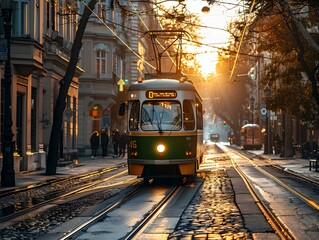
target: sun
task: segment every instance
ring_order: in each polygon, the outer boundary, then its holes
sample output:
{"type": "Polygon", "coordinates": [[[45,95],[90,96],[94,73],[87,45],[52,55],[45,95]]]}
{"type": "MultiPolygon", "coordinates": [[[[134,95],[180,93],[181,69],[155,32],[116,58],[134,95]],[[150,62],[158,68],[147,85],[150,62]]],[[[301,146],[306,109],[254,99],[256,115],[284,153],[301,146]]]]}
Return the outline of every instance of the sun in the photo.
{"type": "Polygon", "coordinates": [[[215,73],[218,55],[217,51],[210,51],[212,50],[208,48],[205,50],[205,48],[202,50],[207,51],[196,56],[198,57],[196,58],[200,65],[199,70],[204,78],[208,77],[210,75],[215,73]]]}
{"type": "Polygon", "coordinates": [[[201,42],[202,44],[198,52],[196,59],[199,63],[200,67],[200,71],[204,78],[211,74],[214,74],[216,70],[216,65],[218,61],[218,49],[225,46],[228,42],[229,38],[229,34],[226,29],[228,24],[238,11],[239,7],[234,0],[224,0],[223,4],[219,4],[207,5],[207,1],[197,0],[187,0],[186,2],[188,10],[189,8],[192,12],[197,13],[200,18],[202,22],[201,31],[202,38],[201,42]],[[208,6],[210,9],[210,11],[206,14],[202,12],[202,8],[208,6]]]}

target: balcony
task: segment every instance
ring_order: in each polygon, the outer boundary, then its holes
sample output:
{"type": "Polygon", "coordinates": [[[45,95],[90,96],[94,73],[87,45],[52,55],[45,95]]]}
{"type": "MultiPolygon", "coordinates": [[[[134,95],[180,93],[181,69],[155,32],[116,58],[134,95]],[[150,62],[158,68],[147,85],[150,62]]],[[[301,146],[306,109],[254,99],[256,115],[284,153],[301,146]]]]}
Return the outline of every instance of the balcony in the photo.
{"type": "Polygon", "coordinates": [[[11,48],[11,60],[16,69],[18,74],[22,76],[27,77],[35,71],[43,70],[43,46],[38,42],[33,39],[26,37],[23,38],[13,38],[11,48]]]}

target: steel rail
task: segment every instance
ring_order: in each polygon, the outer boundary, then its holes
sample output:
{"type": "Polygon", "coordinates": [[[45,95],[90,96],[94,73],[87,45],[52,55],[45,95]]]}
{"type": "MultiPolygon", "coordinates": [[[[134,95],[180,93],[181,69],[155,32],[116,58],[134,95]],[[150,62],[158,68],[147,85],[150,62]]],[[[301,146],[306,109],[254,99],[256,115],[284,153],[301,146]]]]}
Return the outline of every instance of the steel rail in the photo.
{"type": "Polygon", "coordinates": [[[95,223],[102,219],[110,212],[117,207],[121,205],[126,202],[139,192],[141,191],[144,186],[142,185],[139,186],[139,187],[135,189],[131,192],[121,199],[105,208],[103,211],[98,214],[99,215],[94,216],[87,221],[83,223],[79,226],[70,231],[63,236],[64,237],[59,238],[59,240],[63,240],[72,239],[78,235],[80,235],[82,230],[86,229],[95,223]]]}
{"type": "Polygon", "coordinates": [[[68,181],[72,180],[83,179],[87,178],[91,176],[96,176],[104,174],[118,169],[127,166],[127,163],[123,163],[125,164],[120,164],[116,166],[105,168],[100,169],[90,172],[89,174],[87,173],[70,177],[66,177],[56,178],[32,184],[26,186],[20,187],[14,189],[0,190],[0,198],[1,198],[22,192],[46,186],[53,184],[60,183],[64,181],[68,181]]]}
{"type": "MultiPolygon", "coordinates": [[[[84,190],[94,187],[97,185],[124,174],[127,173],[127,169],[125,170],[109,177],[85,184],[80,187],[68,192],[53,198],[46,200],[43,201],[28,208],[24,209],[12,214],[8,215],[4,217],[0,218],[0,223],[5,222],[11,220],[15,218],[31,212],[41,207],[58,200],[81,192],[84,190]]],[[[68,190],[66,189],[62,189],[64,190],[60,192],[64,192],[68,190]]]]}
{"type": "MultiPolygon", "coordinates": [[[[142,190],[146,185],[141,185],[129,193],[121,199],[111,204],[102,211],[98,215],[94,216],[87,221],[83,223],[79,226],[70,231],[58,240],[64,240],[73,239],[81,235],[83,231],[93,225],[97,222],[106,217],[106,215],[129,200],[142,190]]],[[[175,186],[157,205],[131,232],[126,235],[123,239],[135,239],[148,225],[165,207],[168,203],[178,192],[181,188],[181,186],[175,186]]]]}
{"type": "MultiPolygon", "coordinates": [[[[260,198],[256,192],[252,183],[247,176],[240,168],[235,161],[231,154],[228,154],[231,160],[233,166],[235,170],[236,170],[243,180],[254,199],[256,203],[259,208],[281,239],[288,240],[296,239],[296,238],[285,226],[272,212],[260,198]]],[[[241,155],[243,158],[244,156],[240,154],[237,155],[241,155]]]]}
{"type": "MultiPolygon", "coordinates": [[[[249,162],[259,171],[270,178],[283,187],[298,197],[302,200],[307,204],[316,210],[319,211],[319,204],[315,201],[314,200],[307,197],[297,190],[293,188],[281,181],[276,177],[269,173],[263,169],[250,159],[248,157],[249,162]]],[[[302,178],[298,177],[299,179],[303,179],[304,181],[308,181],[312,183],[313,182],[306,178],[302,178]]],[[[243,155],[239,153],[236,154],[243,156],[242,157],[248,158],[243,155]]],[[[318,186],[318,183],[314,184],[318,186]]],[[[294,174],[289,173],[292,175],[294,174]]]]}
{"type": "Polygon", "coordinates": [[[144,218],[142,222],[131,231],[124,239],[126,240],[137,239],[140,234],[147,228],[162,211],[167,205],[176,195],[181,189],[181,186],[175,186],[168,194],[164,199],[162,199],[160,203],[144,218]]]}

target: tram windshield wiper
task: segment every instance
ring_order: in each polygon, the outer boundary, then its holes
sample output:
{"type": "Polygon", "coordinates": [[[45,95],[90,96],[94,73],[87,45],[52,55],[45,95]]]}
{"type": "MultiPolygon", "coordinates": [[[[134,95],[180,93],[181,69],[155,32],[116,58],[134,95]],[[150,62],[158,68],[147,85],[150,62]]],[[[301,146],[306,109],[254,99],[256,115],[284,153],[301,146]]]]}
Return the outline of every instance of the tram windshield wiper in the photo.
{"type": "MultiPolygon", "coordinates": [[[[161,123],[162,118],[160,118],[160,122],[158,118],[157,111],[156,112],[155,108],[153,104],[153,108],[152,112],[153,110],[153,115],[155,115],[157,125],[159,132],[159,133],[163,133],[161,123]]],[[[164,109],[163,110],[164,112],[164,109]]]]}
{"type": "Polygon", "coordinates": [[[181,108],[179,102],[170,102],[154,101],[151,101],[143,103],[141,115],[141,129],[144,131],[159,131],[161,134],[165,131],[179,131],[181,128],[181,108]]]}

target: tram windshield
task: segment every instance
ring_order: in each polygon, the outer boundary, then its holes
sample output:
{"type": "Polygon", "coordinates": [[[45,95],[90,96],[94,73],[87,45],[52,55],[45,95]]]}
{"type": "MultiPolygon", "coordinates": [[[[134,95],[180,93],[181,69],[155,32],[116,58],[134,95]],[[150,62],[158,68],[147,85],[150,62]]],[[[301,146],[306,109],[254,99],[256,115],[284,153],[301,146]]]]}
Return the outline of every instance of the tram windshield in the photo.
{"type": "Polygon", "coordinates": [[[181,130],[182,122],[181,115],[182,117],[181,110],[181,106],[179,102],[175,101],[145,101],[142,106],[141,119],[141,129],[145,131],[152,131],[157,130],[161,132],[164,131],[177,131],[181,130]]]}

